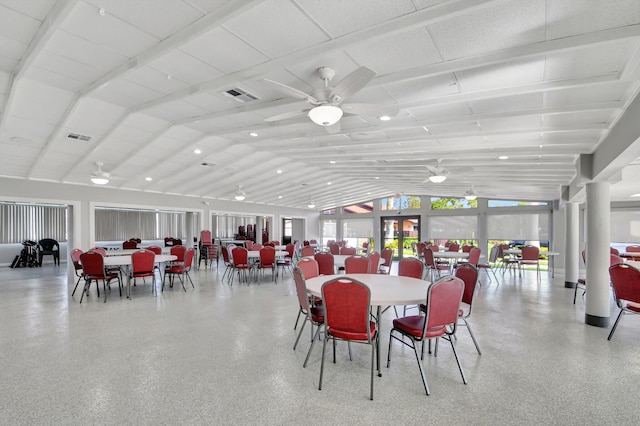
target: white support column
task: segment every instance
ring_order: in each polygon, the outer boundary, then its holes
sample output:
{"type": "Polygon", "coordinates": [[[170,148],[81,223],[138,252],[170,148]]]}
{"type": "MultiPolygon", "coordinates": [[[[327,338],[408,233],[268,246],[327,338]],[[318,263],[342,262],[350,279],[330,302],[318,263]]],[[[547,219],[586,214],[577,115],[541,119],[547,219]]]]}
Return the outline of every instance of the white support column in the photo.
{"type": "Polygon", "coordinates": [[[608,327],[610,316],[610,280],[609,276],[610,256],[610,184],[606,182],[594,182],[586,184],[587,228],[587,279],[588,287],[586,295],[585,324],[601,327],[608,327]]]}
{"type": "Polygon", "coordinates": [[[573,202],[565,203],[565,256],[564,254],[565,262],[564,268],[565,270],[565,288],[574,288],[577,283],[579,272],[579,207],[578,203],[573,202]]]}

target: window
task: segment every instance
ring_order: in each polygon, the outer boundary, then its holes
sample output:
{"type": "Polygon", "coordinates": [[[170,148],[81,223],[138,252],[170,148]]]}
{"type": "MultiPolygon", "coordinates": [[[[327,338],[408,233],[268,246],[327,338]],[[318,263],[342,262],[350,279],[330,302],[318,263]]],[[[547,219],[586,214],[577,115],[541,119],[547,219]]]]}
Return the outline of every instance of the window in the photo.
{"type": "Polygon", "coordinates": [[[6,244],[11,243],[21,243],[26,240],[30,240],[37,241],[44,238],[51,238],[61,242],[67,241],[67,206],[59,205],[51,205],[24,203],[0,203],[0,243],[6,244]]]}
{"type": "Polygon", "coordinates": [[[430,230],[429,235],[431,239],[438,240],[473,240],[477,238],[478,218],[476,215],[442,215],[430,217],[429,224],[430,230]]]}
{"type": "Polygon", "coordinates": [[[398,197],[392,197],[381,199],[381,210],[386,211],[408,210],[411,209],[421,209],[421,196],[412,196],[402,195],[398,197]]]}
{"type": "Polygon", "coordinates": [[[547,206],[550,204],[545,201],[528,201],[506,200],[488,200],[488,207],[492,208],[497,207],[507,207],[528,206],[547,206]]]}
{"type": "Polygon", "coordinates": [[[186,212],[180,212],[161,211],[149,210],[121,209],[97,207],[95,213],[96,241],[123,241],[133,237],[150,240],[163,238],[169,236],[176,238],[184,238],[186,234],[186,212]]]}
{"type": "Polygon", "coordinates": [[[373,219],[346,219],[342,221],[343,233],[343,240],[347,241],[349,246],[354,247],[360,247],[364,241],[369,241],[373,236],[373,219]]]}
{"type": "Polygon", "coordinates": [[[321,236],[322,234],[322,245],[326,245],[328,240],[336,240],[336,220],[322,220],[321,223],[322,231],[321,236]]]}
{"type": "Polygon", "coordinates": [[[610,211],[611,231],[610,238],[612,242],[627,243],[632,243],[636,244],[640,239],[640,212],[628,210],[610,211]]]}
{"type": "Polygon", "coordinates": [[[550,218],[550,213],[535,213],[531,214],[487,215],[487,235],[490,240],[524,241],[523,245],[528,242],[550,241],[550,228],[549,224],[550,218]]]}
{"type": "Polygon", "coordinates": [[[334,208],[332,209],[330,209],[322,211],[322,215],[335,215],[336,213],[336,209],[334,208]]]}
{"type": "Polygon", "coordinates": [[[431,197],[431,210],[459,209],[477,208],[477,200],[468,200],[464,198],[451,198],[435,197],[431,197]]]}
{"type": "Polygon", "coordinates": [[[354,204],[354,205],[343,207],[343,213],[350,214],[348,213],[353,213],[357,214],[362,213],[372,213],[373,211],[373,202],[366,202],[364,203],[354,204]]]}

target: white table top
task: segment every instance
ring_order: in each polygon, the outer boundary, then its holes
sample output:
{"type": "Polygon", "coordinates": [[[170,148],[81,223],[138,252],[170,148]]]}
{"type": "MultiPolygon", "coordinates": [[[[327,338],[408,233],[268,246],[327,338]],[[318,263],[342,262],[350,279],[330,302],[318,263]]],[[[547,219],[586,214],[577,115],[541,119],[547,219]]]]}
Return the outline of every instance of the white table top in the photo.
{"type": "MultiPolygon", "coordinates": [[[[254,250],[256,251],[248,251],[248,258],[259,258],[260,254],[260,251],[258,250],[254,250]]],[[[288,256],[288,252],[286,251],[279,251],[277,250],[275,254],[276,257],[283,257],[288,256]]]]}
{"type": "Polygon", "coordinates": [[[470,256],[468,252],[457,252],[443,251],[433,252],[434,257],[439,258],[445,258],[450,259],[454,258],[461,259],[466,259],[470,256]]]}
{"type": "MultiPolygon", "coordinates": [[[[520,255],[523,251],[520,249],[508,249],[503,251],[504,254],[520,255]]],[[[561,254],[558,252],[539,251],[539,255],[541,255],[556,256],[561,254]]]]}
{"type": "Polygon", "coordinates": [[[424,303],[426,299],[427,289],[431,282],[414,278],[382,274],[350,274],[348,275],[328,275],[316,277],[306,280],[307,289],[311,294],[321,297],[321,287],[325,282],[335,278],[344,278],[349,277],[364,283],[370,288],[371,294],[371,305],[378,306],[408,305],[424,303]]]}
{"type": "Polygon", "coordinates": [[[626,260],[624,263],[629,265],[635,267],[635,268],[640,270],[640,261],[638,261],[626,260]]]}
{"type": "MultiPolygon", "coordinates": [[[[143,248],[139,248],[137,249],[127,249],[109,250],[105,253],[107,257],[118,256],[123,256],[130,255],[142,249],[143,248]]],[[[170,254],[171,247],[162,247],[162,253],[165,254],[170,254]]]]}
{"type": "Polygon", "coordinates": [[[619,255],[623,257],[639,257],[640,259],[640,252],[620,252],[619,255]]]}
{"type": "MultiPolygon", "coordinates": [[[[104,258],[104,266],[113,266],[132,265],[132,259],[131,255],[121,255],[119,256],[112,256],[104,258]]],[[[161,255],[155,255],[155,263],[158,263],[172,261],[177,259],[177,256],[173,255],[161,255]]]]}

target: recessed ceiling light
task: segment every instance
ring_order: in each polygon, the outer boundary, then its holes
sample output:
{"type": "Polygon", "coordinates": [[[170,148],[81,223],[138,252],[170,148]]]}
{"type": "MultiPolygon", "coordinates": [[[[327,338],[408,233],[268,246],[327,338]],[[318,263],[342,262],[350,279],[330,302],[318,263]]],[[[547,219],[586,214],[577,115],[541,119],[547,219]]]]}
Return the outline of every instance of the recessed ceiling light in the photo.
{"type": "Polygon", "coordinates": [[[99,14],[102,16],[104,16],[106,12],[104,8],[100,8],[99,10],[99,14]]]}
{"type": "Polygon", "coordinates": [[[632,194],[631,197],[640,197],[640,193],[635,193],[637,194],[632,194]]]}
{"type": "Polygon", "coordinates": [[[332,160],[331,159],[330,164],[336,164],[336,161],[332,160]]]}
{"type": "Polygon", "coordinates": [[[284,172],[280,169],[278,169],[277,172],[279,174],[283,173],[284,172]]]}
{"type": "Polygon", "coordinates": [[[194,148],[194,153],[199,155],[200,154],[203,152],[199,149],[197,147],[195,150],[194,148]]]}
{"type": "Polygon", "coordinates": [[[387,121],[391,120],[391,117],[386,115],[383,115],[378,117],[378,119],[381,121],[387,121]]]}
{"type": "Polygon", "coordinates": [[[331,185],[332,183],[331,182],[327,182],[327,185],[331,185]]]}
{"type": "Polygon", "coordinates": [[[377,176],[373,179],[379,180],[381,178],[377,176]]]}
{"type": "Polygon", "coordinates": [[[152,181],[152,177],[146,177],[145,180],[148,181],[152,181]]]}
{"type": "Polygon", "coordinates": [[[167,75],[167,80],[171,80],[172,78],[172,76],[171,75],[167,75]]]}
{"type": "Polygon", "coordinates": [[[281,199],[284,197],[281,195],[277,197],[279,198],[277,199],[281,199]]]}
{"type": "Polygon", "coordinates": [[[249,136],[253,137],[257,137],[258,135],[259,134],[255,132],[251,132],[250,131],[249,136]]]}
{"type": "Polygon", "coordinates": [[[503,160],[505,160],[509,158],[509,157],[505,155],[502,155],[498,157],[498,159],[503,160]]]}

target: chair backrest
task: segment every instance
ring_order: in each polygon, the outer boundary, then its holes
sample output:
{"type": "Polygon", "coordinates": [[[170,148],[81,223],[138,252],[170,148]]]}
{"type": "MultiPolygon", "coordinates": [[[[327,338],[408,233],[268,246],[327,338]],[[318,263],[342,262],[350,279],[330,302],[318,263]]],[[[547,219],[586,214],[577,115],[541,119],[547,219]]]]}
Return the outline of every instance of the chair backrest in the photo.
{"type": "Polygon", "coordinates": [[[489,260],[490,263],[494,263],[496,262],[498,258],[499,248],[497,245],[493,245],[490,251],[489,260]]]}
{"type": "MultiPolygon", "coordinates": [[[[248,265],[248,251],[243,247],[234,247],[231,251],[231,255],[232,261],[234,265],[248,265]]],[[[273,247],[270,248],[273,250],[273,247]]],[[[263,249],[265,248],[267,247],[263,247],[263,249]]]]}
{"type": "Polygon", "coordinates": [[[212,236],[211,231],[207,230],[202,230],[201,233],[200,240],[202,245],[211,245],[212,243],[212,236]]]}
{"type": "Polygon", "coordinates": [[[634,245],[630,246],[627,246],[625,249],[626,252],[640,252],[640,245],[634,245]]]}
{"type": "Polygon", "coordinates": [[[476,266],[477,266],[480,258],[481,253],[481,249],[476,247],[472,247],[472,248],[469,252],[469,256],[468,260],[469,264],[476,266]]]}
{"type": "Polygon", "coordinates": [[[263,245],[258,243],[254,243],[252,247],[253,252],[254,251],[259,251],[262,247],[263,249],[263,245]]]}
{"type": "Polygon", "coordinates": [[[416,246],[417,254],[419,258],[422,258],[424,255],[424,251],[427,247],[427,245],[423,242],[418,242],[416,246]]]}
{"type": "Polygon", "coordinates": [[[173,237],[165,237],[164,239],[165,247],[173,246],[174,245],[174,241],[173,237]]]}
{"type": "Polygon", "coordinates": [[[370,273],[370,263],[369,259],[363,256],[353,255],[345,259],[345,270],[346,274],[363,274],[370,273]]]}
{"type": "Polygon", "coordinates": [[[423,260],[426,266],[430,268],[436,267],[435,266],[435,264],[433,251],[434,251],[432,247],[427,247],[423,252],[423,260]]]}
{"type": "Polygon", "coordinates": [[[294,280],[296,287],[296,291],[300,307],[302,308],[304,312],[308,312],[310,307],[309,306],[309,299],[305,281],[304,274],[299,267],[295,267],[293,273],[294,280]]]}
{"type": "Polygon", "coordinates": [[[404,258],[399,261],[398,266],[398,276],[409,277],[415,278],[422,279],[424,274],[424,270],[425,266],[423,262],[416,258],[404,258]]]}
{"type": "Polygon", "coordinates": [[[254,243],[250,240],[245,240],[244,246],[248,249],[246,250],[253,251],[254,249],[254,243]]]}
{"type": "Polygon", "coordinates": [[[219,245],[217,244],[212,244],[212,245],[208,247],[208,255],[209,259],[217,259],[218,257],[219,249],[219,245]]]}
{"type": "Polygon", "coordinates": [[[132,270],[133,274],[138,273],[153,272],[155,263],[155,253],[149,250],[142,249],[135,252],[131,255],[132,265],[132,270]]]}
{"type": "Polygon", "coordinates": [[[223,258],[223,260],[226,265],[229,265],[230,263],[230,259],[228,249],[228,247],[224,245],[222,245],[221,250],[223,258]]]}
{"type": "Polygon", "coordinates": [[[265,242],[263,245],[263,247],[275,247],[276,244],[272,242],[265,242]]]}
{"type": "Polygon", "coordinates": [[[95,247],[89,250],[90,251],[96,252],[102,255],[103,257],[106,256],[106,249],[105,249],[101,247],[95,247]]]}
{"type": "Polygon", "coordinates": [[[182,245],[182,240],[177,238],[174,238],[173,241],[173,245],[182,245]]]}
{"type": "Polygon", "coordinates": [[[466,244],[462,246],[462,252],[470,252],[473,247],[474,249],[474,246],[472,245],[468,245],[466,244]]]}
{"type": "Polygon", "coordinates": [[[186,247],[182,246],[172,246],[170,250],[170,254],[175,256],[178,258],[174,261],[176,262],[183,262],[185,261],[186,247]]]}
{"type": "Polygon", "coordinates": [[[424,322],[423,337],[427,336],[427,330],[434,332],[440,332],[440,335],[455,333],[460,306],[464,290],[464,283],[460,278],[449,275],[440,279],[433,283],[428,287],[426,300],[425,304],[426,308],[425,312],[426,318],[424,322]],[[451,331],[446,330],[448,325],[451,331]]]}
{"type": "Polygon", "coordinates": [[[333,255],[339,255],[340,253],[340,246],[337,244],[333,244],[329,246],[330,253],[333,255]]]}
{"type": "Polygon", "coordinates": [[[471,305],[472,303],[476,285],[478,278],[478,270],[474,265],[470,264],[463,264],[458,266],[454,275],[459,278],[463,281],[465,286],[464,291],[462,298],[462,302],[471,305]]]}
{"type": "Polygon", "coordinates": [[[295,250],[295,245],[292,243],[290,243],[285,246],[285,250],[286,250],[288,254],[286,255],[290,258],[293,259],[295,250]]]}
{"type": "Polygon", "coordinates": [[[162,253],[162,248],[158,246],[151,246],[147,247],[147,250],[151,251],[155,254],[157,255],[161,255],[162,253]]]}
{"type": "Polygon", "coordinates": [[[368,252],[369,243],[370,242],[367,241],[363,242],[361,250],[362,253],[365,254],[368,252]]]}
{"type": "MultiPolygon", "coordinates": [[[[275,265],[275,256],[276,250],[272,247],[263,247],[259,252],[260,267],[262,267],[275,265]]],[[[248,262],[243,262],[246,263],[248,262]]]]}
{"type": "Polygon", "coordinates": [[[615,249],[617,248],[610,247],[610,253],[615,255],[619,255],[619,250],[615,249]]]}
{"type": "Polygon", "coordinates": [[[611,254],[610,257],[610,266],[616,265],[617,264],[624,263],[624,259],[621,257],[614,254],[611,254]]]}
{"type": "Polygon", "coordinates": [[[539,248],[535,246],[529,245],[527,245],[522,248],[522,260],[533,260],[537,261],[539,258],[539,248]]]}
{"type": "Polygon", "coordinates": [[[303,242],[303,246],[309,246],[310,244],[311,243],[307,240],[304,240],[303,242]]]}
{"type": "Polygon", "coordinates": [[[298,261],[296,265],[296,269],[299,269],[303,276],[305,280],[316,277],[320,275],[318,262],[314,259],[308,258],[304,258],[298,261]]]}
{"type": "Polygon", "coordinates": [[[341,255],[356,255],[357,251],[356,248],[352,247],[341,247],[340,252],[341,255]]]}
{"type": "Polygon", "coordinates": [[[143,242],[142,241],[141,239],[136,237],[133,237],[128,240],[130,241],[134,241],[139,244],[143,242]]]}
{"type": "Polygon", "coordinates": [[[460,247],[458,243],[450,243],[448,247],[448,251],[453,252],[458,252],[460,247]]]}
{"type": "Polygon", "coordinates": [[[321,288],[323,303],[325,310],[325,324],[331,334],[337,337],[346,337],[358,334],[367,336],[367,341],[371,342],[370,309],[370,290],[365,284],[353,279],[347,277],[330,280],[324,283],[321,288]]]}
{"type": "Polygon", "coordinates": [[[94,251],[90,251],[81,254],[80,260],[84,274],[92,276],[104,276],[104,259],[103,255],[98,252],[94,251]]]}
{"type": "Polygon", "coordinates": [[[430,244],[432,245],[428,245],[427,248],[431,249],[432,252],[438,252],[439,250],[439,246],[435,244],[430,244]]]}
{"type": "Polygon", "coordinates": [[[383,266],[390,267],[392,262],[393,256],[393,249],[389,248],[384,248],[381,253],[381,258],[383,262],[382,262],[380,266],[383,266]]]}
{"type": "Polygon", "coordinates": [[[129,240],[128,241],[124,241],[122,245],[123,249],[127,250],[128,249],[137,249],[137,244],[139,244],[135,241],[129,240]]]}
{"type": "Polygon", "coordinates": [[[195,250],[192,248],[190,248],[186,250],[186,251],[184,263],[184,267],[187,271],[191,268],[195,254],[195,250]]]}
{"type": "Polygon", "coordinates": [[[309,240],[310,244],[317,244],[317,240],[314,239],[310,239],[312,240],[309,240]]]}
{"type": "Polygon", "coordinates": [[[59,251],[59,242],[54,239],[46,238],[45,239],[41,239],[38,243],[42,250],[47,252],[58,251],[59,251]]]}
{"type": "Polygon", "coordinates": [[[312,247],[308,246],[301,248],[301,253],[302,257],[305,257],[314,256],[315,252],[315,249],[312,247]]]}
{"type": "Polygon", "coordinates": [[[79,249],[73,249],[70,254],[74,267],[75,271],[83,269],[82,268],[80,261],[80,256],[82,255],[83,251],[79,249]]]}
{"type": "Polygon", "coordinates": [[[313,258],[317,261],[319,268],[319,275],[334,275],[335,271],[334,266],[335,268],[334,258],[332,254],[328,253],[316,253],[313,258]]]}
{"type": "Polygon", "coordinates": [[[368,258],[370,262],[370,266],[369,273],[374,274],[376,274],[378,270],[380,261],[380,253],[373,251],[368,254],[368,258]]]}
{"type": "Polygon", "coordinates": [[[619,307],[623,306],[622,301],[626,301],[636,303],[640,303],[640,271],[631,265],[621,263],[610,266],[609,271],[614,292],[614,296],[619,307]]]}

